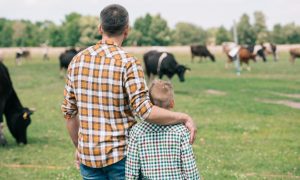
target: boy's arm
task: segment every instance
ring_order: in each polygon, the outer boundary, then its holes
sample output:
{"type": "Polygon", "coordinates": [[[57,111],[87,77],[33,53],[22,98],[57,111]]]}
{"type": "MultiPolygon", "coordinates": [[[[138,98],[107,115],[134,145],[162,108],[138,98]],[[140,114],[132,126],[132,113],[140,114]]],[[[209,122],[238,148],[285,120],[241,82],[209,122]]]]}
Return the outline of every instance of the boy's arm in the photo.
{"type": "Polygon", "coordinates": [[[139,155],[138,144],[131,130],[129,141],[127,148],[126,166],[125,171],[126,179],[131,180],[138,180],[139,176],[140,168],[140,164],[139,155]]]}
{"type": "Polygon", "coordinates": [[[184,178],[185,179],[197,180],[200,179],[199,173],[197,168],[193,152],[192,147],[189,143],[189,134],[187,131],[182,135],[181,140],[181,156],[182,170],[184,178]]]}

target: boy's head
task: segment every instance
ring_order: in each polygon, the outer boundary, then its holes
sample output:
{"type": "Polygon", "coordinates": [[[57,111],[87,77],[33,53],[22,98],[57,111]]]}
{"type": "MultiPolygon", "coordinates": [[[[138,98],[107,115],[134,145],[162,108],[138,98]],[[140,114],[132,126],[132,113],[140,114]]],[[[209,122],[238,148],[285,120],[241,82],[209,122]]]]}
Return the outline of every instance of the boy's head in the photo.
{"type": "Polygon", "coordinates": [[[162,108],[168,109],[172,109],[174,106],[174,96],[172,84],[169,82],[161,80],[154,80],[150,86],[149,91],[151,101],[153,104],[162,108]]]}

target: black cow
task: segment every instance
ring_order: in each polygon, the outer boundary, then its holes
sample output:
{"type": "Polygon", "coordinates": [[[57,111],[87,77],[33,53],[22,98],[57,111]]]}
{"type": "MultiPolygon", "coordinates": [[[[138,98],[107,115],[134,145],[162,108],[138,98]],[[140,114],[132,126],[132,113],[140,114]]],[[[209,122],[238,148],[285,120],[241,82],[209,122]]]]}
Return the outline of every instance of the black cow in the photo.
{"type": "Polygon", "coordinates": [[[158,75],[160,79],[165,75],[170,79],[176,74],[177,74],[181,82],[185,81],[184,75],[186,70],[190,70],[190,68],[188,68],[183,65],[178,64],[175,59],[173,55],[170,53],[164,52],[160,52],[153,50],[144,54],[143,59],[144,59],[145,69],[145,70],[149,80],[152,74],[153,75],[158,75]]]}
{"type": "Polygon", "coordinates": [[[23,107],[13,87],[9,74],[8,70],[5,65],[1,62],[0,63],[0,144],[5,146],[6,142],[2,130],[3,115],[5,116],[8,128],[11,133],[16,140],[16,141],[19,145],[20,143],[27,144],[27,128],[31,121],[30,115],[34,112],[29,109],[30,108],[23,107]]]}
{"type": "Polygon", "coordinates": [[[193,63],[194,56],[199,56],[202,61],[202,57],[207,58],[205,57],[209,57],[213,63],[214,61],[215,63],[215,58],[213,54],[211,54],[209,50],[208,50],[206,46],[202,45],[192,45],[191,47],[192,61],[193,63]]]}
{"type": "Polygon", "coordinates": [[[60,66],[61,76],[63,76],[63,72],[65,69],[66,71],[68,67],[74,56],[78,53],[76,49],[75,48],[71,48],[60,54],[59,58],[60,66]]]}

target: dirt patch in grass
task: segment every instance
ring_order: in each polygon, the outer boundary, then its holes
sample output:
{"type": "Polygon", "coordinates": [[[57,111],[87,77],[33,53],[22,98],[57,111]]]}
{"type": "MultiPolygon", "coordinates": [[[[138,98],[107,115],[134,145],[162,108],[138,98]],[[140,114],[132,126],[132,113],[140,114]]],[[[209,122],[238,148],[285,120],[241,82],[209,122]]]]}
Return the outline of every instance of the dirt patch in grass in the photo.
{"type": "Polygon", "coordinates": [[[227,93],[222,91],[210,89],[209,89],[205,91],[207,94],[216,95],[223,96],[227,95],[227,93]]]}
{"type": "Polygon", "coordinates": [[[272,94],[273,94],[286,97],[295,98],[300,98],[300,94],[288,94],[284,93],[272,92],[272,94]]]}
{"type": "Polygon", "coordinates": [[[275,104],[282,105],[297,109],[300,109],[300,103],[288,100],[278,100],[262,99],[256,99],[256,101],[264,103],[275,104]]]}

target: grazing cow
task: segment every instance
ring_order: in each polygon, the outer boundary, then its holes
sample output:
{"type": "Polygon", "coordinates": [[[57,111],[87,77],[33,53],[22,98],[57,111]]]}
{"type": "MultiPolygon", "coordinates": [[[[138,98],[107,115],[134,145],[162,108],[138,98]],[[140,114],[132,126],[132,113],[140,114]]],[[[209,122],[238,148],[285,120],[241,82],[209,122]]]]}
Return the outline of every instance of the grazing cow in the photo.
{"type": "Polygon", "coordinates": [[[208,50],[206,46],[202,45],[192,45],[191,47],[192,61],[193,63],[194,56],[199,56],[201,61],[202,61],[202,57],[207,58],[205,57],[209,57],[213,63],[214,61],[215,63],[215,58],[213,54],[211,54],[209,50],[208,50]]]}
{"type": "Polygon", "coordinates": [[[291,48],[289,52],[290,54],[290,61],[293,65],[295,63],[295,59],[298,58],[300,58],[300,48],[292,48],[292,50],[291,48]]]}
{"type": "Polygon", "coordinates": [[[70,48],[72,49],[67,49],[65,52],[61,53],[59,57],[60,67],[60,71],[61,77],[63,76],[64,72],[65,69],[66,71],[68,67],[74,56],[78,53],[76,49],[74,48],[70,48]]]}
{"type": "Polygon", "coordinates": [[[256,56],[253,52],[252,54],[251,52],[253,48],[252,46],[248,46],[246,47],[236,47],[231,50],[226,54],[228,58],[228,59],[227,63],[225,67],[227,68],[229,63],[233,62],[237,57],[238,54],[239,58],[240,61],[242,67],[244,63],[245,64],[247,65],[247,70],[250,71],[251,69],[249,65],[249,62],[251,58],[255,63],[256,61],[256,56]]]}
{"type": "Polygon", "coordinates": [[[165,75],[170,79],[176,74],[177,74],[180,80],[180,82],[184,82],[185,80],[184,75],[186,70],[190,70],[190,68],[188,68],[183,65],[178,64],[175,59],[173,55],[170,53],[164,52],[160,52],[153,50],[146,53],[145,53],[143,57],[145,66],[145,70],[149,80],[151,81],[151,76],[158,75],[160,79],[165,75]]]}
{"type": "Polygon", "coordinates": [[[1,62],[0,63],[0,143],[1,145],[5,145],[7,143],[4,136],[2,131],[3,125],[3,115],[5,116],[8,128],[11,133],[16,140],[16,141],[19,145],[20,143],[27,144],[27,128],[31,121],[30,115],[34,112],[28,108],[22,106],[22,105],[13,87],[9,74],[8,70],[5,65],[1,62]]]}
{"type": "Polygon", "coordinates": [[[239,57],[241,65],[242,66],[244,64],[248,65],[247,66],[247,70],[250,71],[251,69],[250,65],[249,67],[249,62],[251,58],[255,63],[256,61],[256,55],[250,52],[249,49],[245,48],[246,47],[241,47],[239,50],[239,57]]]}
{"type": "Polygon", "coordinates": [[[19,65],[21,64],[22,57],[23,58],[29,59],[31,57],[30,52],[29,50],[25,50],[21,49],[17,52],[16,53],[16,64],[19,65]]]}

